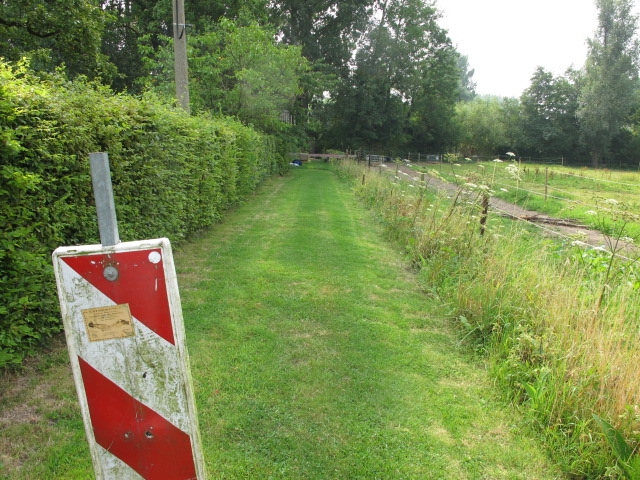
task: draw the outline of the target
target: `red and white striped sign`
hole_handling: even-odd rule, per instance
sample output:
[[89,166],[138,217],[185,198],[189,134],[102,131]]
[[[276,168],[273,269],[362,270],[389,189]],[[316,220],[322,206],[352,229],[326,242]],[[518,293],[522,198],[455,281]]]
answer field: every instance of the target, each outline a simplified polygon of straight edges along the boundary
[[57,248],[53,255],[58,291],[71,362],[97,479],[163,479],[180,480],[205,478],[188,358],[185,345],[183,321],[170,243],[166,238],[136,242],[128,242],[109,247],[99,245]]

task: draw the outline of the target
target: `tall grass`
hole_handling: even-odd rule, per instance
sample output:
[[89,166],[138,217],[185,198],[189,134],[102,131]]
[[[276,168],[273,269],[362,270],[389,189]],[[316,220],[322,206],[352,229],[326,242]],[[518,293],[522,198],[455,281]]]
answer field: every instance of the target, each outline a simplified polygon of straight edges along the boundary
[[640,356],[640,296],[636,263],[605,252],[583,250],[568,243],[543,237],[526,226],[489,215],[481,236],[482,200],[487,191],[464,192],[462,187],[456,194],[436,194],[415,184],[381,171],[366,171],[344,160],[337,169],[346,177],[354,179],[354,189],[358,197],[371,207],[391,238],[405,249],[410,259],[418,268],[426,291],[451,304],[452,318],[460,329],[460,340],[486,355],[496,382],[511,400],[524,411],[531,425],[543,432],[549,447],[565,471],[580,478],[621,478],[629,476],[593,415],[607,419],[634,450],[640,446],[640,376],[637,369]]

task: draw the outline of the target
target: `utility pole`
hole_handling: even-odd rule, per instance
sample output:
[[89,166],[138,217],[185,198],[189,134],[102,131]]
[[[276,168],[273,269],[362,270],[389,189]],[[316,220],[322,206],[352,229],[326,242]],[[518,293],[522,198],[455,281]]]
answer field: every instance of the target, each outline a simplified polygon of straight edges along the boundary
[[184,0],[173,0],[173,21],[175,72],[176,96],[179,105],[188,113],[190,113],[189,88],[188,81],[187,45],[186,38],[186,27],[184,7]]

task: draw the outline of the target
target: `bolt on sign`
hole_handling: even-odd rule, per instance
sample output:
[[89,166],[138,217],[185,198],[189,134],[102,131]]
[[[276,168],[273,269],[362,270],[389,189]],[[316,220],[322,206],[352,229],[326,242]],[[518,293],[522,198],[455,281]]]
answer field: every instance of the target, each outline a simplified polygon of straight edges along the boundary
[[58,248],[53,254],[54,267],[68,347],[76,386],[97,479],[161,479],[180,480],[205,478],[189,364],[185,343],[183,322],[176,276],[169,239],[117,243],[111,246],[96,245]]

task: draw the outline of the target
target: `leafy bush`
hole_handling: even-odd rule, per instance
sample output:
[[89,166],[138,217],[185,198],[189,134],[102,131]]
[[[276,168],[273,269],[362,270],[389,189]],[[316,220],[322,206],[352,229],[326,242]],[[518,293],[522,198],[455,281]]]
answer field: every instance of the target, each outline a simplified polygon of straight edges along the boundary
[[21,362],[25,355],[33,354],[44,339],[61,329],[50,257],[51,252],[60,245],[99,243],[88,158],[89,152],[104,151],[109,154],[121,240],[168,237],[174,242],[217,221],[227,208],[249,194],[267,175],[282,171],[287,162],[284,152],[278,152],[275,140],[228,118],[190,117],[163,104],[151,95],[141,98],[114,94],[104,87],[82,80],[69,82],[60,74],[44,79],[34,76],[24,64],[13,66],[0,62],[0,218],[4,219],[0,226],[0,367]]

